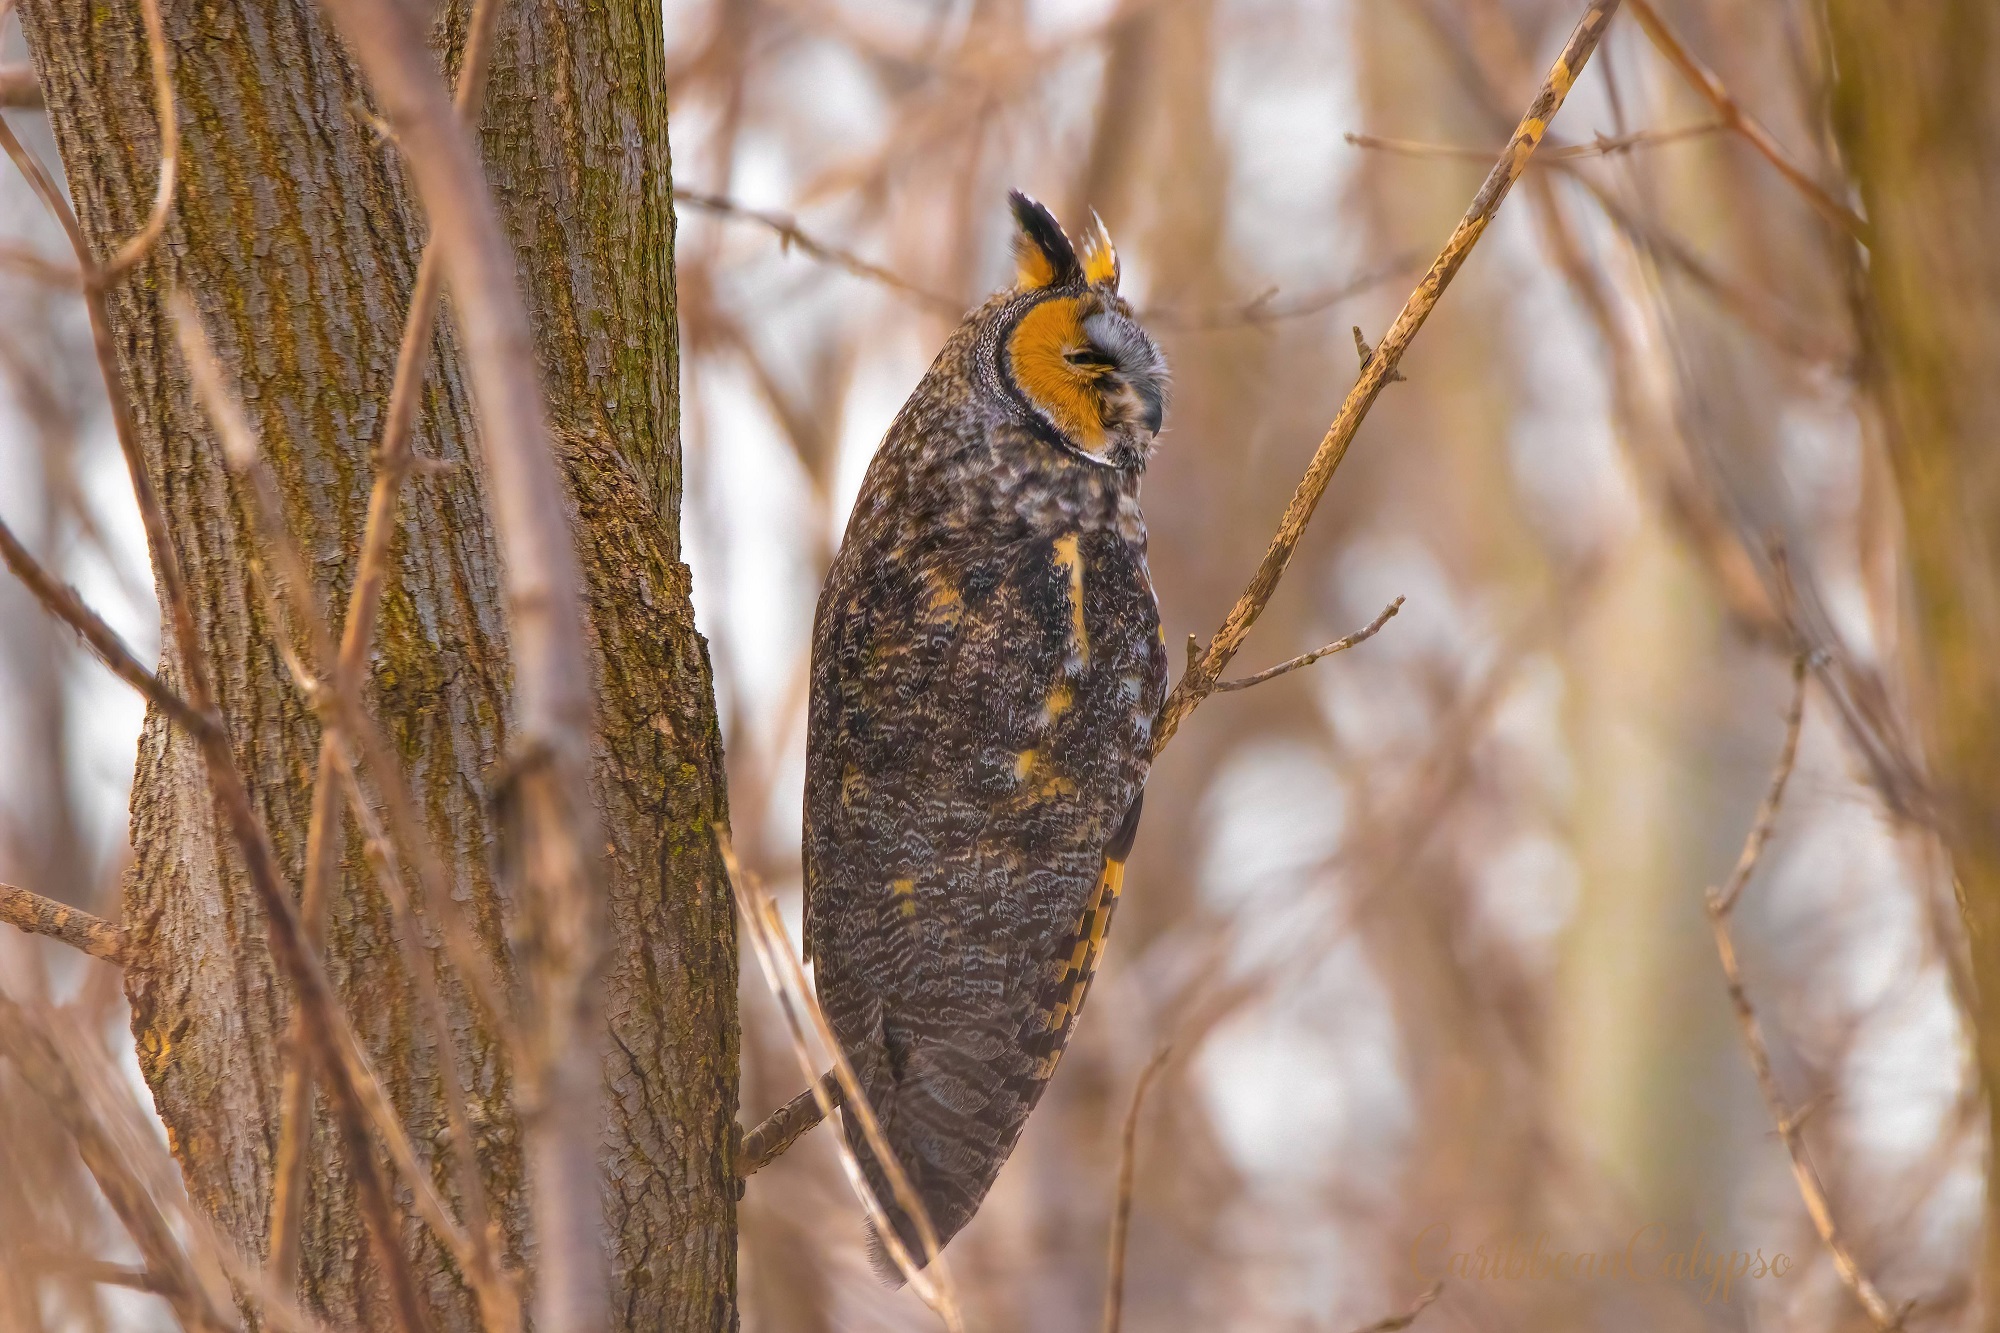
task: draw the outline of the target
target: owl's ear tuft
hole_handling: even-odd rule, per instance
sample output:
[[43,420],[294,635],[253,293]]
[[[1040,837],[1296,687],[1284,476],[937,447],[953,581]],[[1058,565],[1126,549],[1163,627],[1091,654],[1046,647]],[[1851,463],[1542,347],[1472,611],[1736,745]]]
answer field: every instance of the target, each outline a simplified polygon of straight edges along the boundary
[[1017,285],[1026,290],[1063,285],[1079,279],[1082,271],[1072,244],[1051,212],[1043,205],[1016,189],[1008,195],[1017,226],[1013,242]]
[[1093,286],[1103,286],[1115,293],[1119,284],[1120,268],[1118,256],[1105,224],[1093,209],[1091,215],[1091,229],[1085,234],[1082,247],[1081,263],[1086,282]]

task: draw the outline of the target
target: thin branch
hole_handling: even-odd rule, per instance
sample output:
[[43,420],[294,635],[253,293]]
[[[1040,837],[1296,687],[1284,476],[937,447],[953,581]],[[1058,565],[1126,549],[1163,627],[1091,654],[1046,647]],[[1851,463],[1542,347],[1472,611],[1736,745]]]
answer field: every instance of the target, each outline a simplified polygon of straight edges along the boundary
[[724,196],[676,187],[673,191],[673,200],[730,219],[754,223],[774,232],[780,239],[782,250],[795,249],[816,260],[862,278],[878,283],[953,316],[964,313],[966,302],[923,287],[852,252],[820,240],[803,230],[791,214],[755,209]]
[[[1537,156],[1537,163],[1573,160],[1598,156],[1617,155],[1639,147],[1656,147],[1726,131],[1731,128],[1727,123],[1714,122],[1668,129],[1640,131],[1617,137],[1598,136],[1590,143],[1550,145]],[[1475,147],[1450,145],[1348,132],[1342,138],[1351,146],[1406,156],[1489,162],[1496,156],[1493,150]]]
[[276,480],[264,458],[238,398],[228,385],[221,366],[186,293],[176,291],[166,303],[197,400],[217,432],[227,468],[249,492],[251,515],[267,559],[275,564],[290,617],[305,627],[312,662],[320,669],[333,658],[332,640],[319,605],[310,571],[286,523]]
[[743,1137],[736,1156],[736,1168],[739,1178],[746,1178],[783,1154],[805,1133],[820,1123],[826,1117],[821,1108],[822,1098],[829,1103],[829,1109],[840,1104],[842,1094],[837,1075],[830,1070],[806,1090],[767,1116]]
[[1373,637],[1398,613],[1405,600],[1404,596],[1398,596],[1368,625],[1334,642],[1247,677],[1229,681],[1218,681],[1214,687],[1215,692],[1231,692],[1245,689],[1310,665],[1328,656],[1341,652]]
[[[79,287],[100,306],[104,292],[145,258],[164,230],[171,211],[178,174],[179,140],[167,45],[157,0],[141,0],[160,136],[160,156],[154,204],[144,224],[101,265],[94,259],[70,206],[47,173],[16,139],[10,127],[0,126],[0,141],[66,234],[79,266],[74,270],[60,268],[12,246],[0,253],[0,262],[56,285]],[[0,106],[43,104],[31,70],[0,70]],[[14,95],[33,98],[32,103],[10,101]]]
[[0,66],[0,108],[24,110],[41,110],[45,104],[42,93],[32,67],[24,65]]
[[750,934],[753,949],[788,1025],[794,1050],[824,1120],[835,1104],[822,1079],[814,1075],[815,1063],[806,1031],[809,1025],[829,1055],[846,1114],[855,1117],[899,1204],[917,1229],[928,1269],[914,1260],[869,1182],[845,1134],[835,1140],[843,1168],[888,1255],[916,1293],[941,1319],[950,1333],[963,1333],[964,1326],[952,1281],[929,1216],[887,1140],[844,1051],[815,1000],[776,907],[759,880],[745,872],[724,829],[713,830],[736,902]]
[[163,1293],[179,1321],[190,1330],[233,1330],[239,1326],[227,1293],[211,1290],[182,1246],[173,1221],[134,1170],[90,1106],[62,1047],[34,1013],[0,992],[0,1047],[73,1141],[82,1160],[150,1271],[165,1278]]
[[163,232],[171,212],[177,182],[179,149],[177,111],[159,0],[139,0],[146,33],[160,143],[155,201],[143,227],[124,242],[102,265],[86,265],[89,286],[101,291],[140,264]]
[[1422,259],[1421,252],[1405,252],[1338,285],[1283,301],[1278,300],[1279,289],[1271,287],[1247,301],[1208,309],[1149,308],[1139,312],[1139,319],[1151,329],[1182,332],[1213,332],[1248,327],[1257,328],[1319,314],[1413,269]]
[[0,243],[0,267],[52,287],[69,290],[80,289],[84,283],[84,276],[76,268],[46,259],[30,247],[9,241]]
[[1183,677],[1164,704],[1156,730],[1155,755],[1164,749],[1187,716],[1210,694],[1277,587],[1320,500],[1373,403],[1392,378],[1404,353],[1494,216],[1513,183],[1519,178],[1553,118],[1605,31],[1620,0],[1592,0],[1510,140],[1443,249],[1369,359],[1318,448],[1257,571],[1211,641],[1198,666]]
[[108,668],[196,738],[215,728],[214,720],[177,693],[141,661],[71,587],[57,579],[28,552],[5,522],[0,520],[0,558],[53,616],[73,628],[93,654]]
[[1142,1070],[1136,1083],[1124,1122],[1116,1193],[1109,1235],[1105,1300],[1102,1327],[1103,1333],[1119,1333],[1122,1323],[1127,1245],[1136,1167],[1137,1131],[1145,1097],[1173,1051],[1170,1043],[1161,1043]]
[[1718,76],[1699,62],[1677,38],[1648,0],[1631,0],[1633,14],[1657,49],[1716,110],[1725,126],[1744,139],[1816,208],[1864,246],[1872,244],[1869,223],[1836,199],[1791,160],[1768,131],[1736,102]]
[[1794,1178],[1812,1223],[1833,1260],[1838,1274],[1880,1333],[1900,1329],[1905,1312],[1894,1310],[1858,1263],[1836,1227],[1828,1197],[1811,1162],[1801,1129],[1807,1114],[1790,1112],[1772,1068],[1767,1040],[1745,989],[1729,921],[1740,894],[1755,872],[1768,843],[1795,763],[1804,714],[1808,661],[1803,653],[1793,661],[1793,695],[1778,763],[1726,887],[1707,891],[1706,906],[1730,1000],[1756,1080],[1787,1151]]
[[1802,725],[1805,696],[1805,674],[1809,659],[1802,655],[1795,660],[1793,668],[1793,699],[1786,715],[1786,730],[1778,762],[1767,790],[1760,803],[1738,859],[1722,889],[1716,892],[1712,908],[1725,918],[1730,914],[1755,871],[1774,830],[1780,807],[1795,763]]
[[148,1269],[132,1267],[79,1256],[63,1255],[36,1255],[24,1257],[37,1266],[44,1266],[89,1283],[112,1286],[163,1296],[174,1292],[172,1280]]
[[[1749,290],[1714,270],[1682,240],[1623,205],[1601,179],[1570,161],[1558,161],[1555,166],[1568,179],[1589,194],[1609,222],[1646,258],[1680,273],[1750,331],[1788,355],[1823,367],[1846,368],[1853,354],[1767,296]],[[1443,49],[1463,68],[1467,85],[1477,93],[1485,114],[1503,128],[1507,112],[1499,107],[1497,89],[1514,81],[1525,58],[1509,43],[1504,52],[1492,43],[1468,44],[1460,17],[1428,2],[1418,7]],[[1486,31],[1510,32],[1504,25],[1485,24]]]
[[[122,382],[111,329],[105,283],[95,278],[99,271],[70,204],[37,159],[22,144],[1,116],[0,143],[65,233],[84,277],[82,287],[99,372],[105,382],[114,428],[132,484],[166,607],[163,616],[173,643],[183,650],[182,668],[188,673],[187,700],[197,714],[206,714],[211,695],[201,654],[187,652],[197,641],[195,623],[176,551],[144,458],[133,413]],[[147,0],[145,11],[150,43],[158,24],[157,3]],[[165,70],[162,56],[155,69]]]
[[129,956],[129,941],[126,930],[119,925],[18,887],[0,883],[0,921],[25,932],[55,939],[92,957],[118,965],[125,963]]
[[1399,1314],[1388,1316],[1353,1331],[1353,1333],[1397,1333],[1411,1327],[1426,1308],[1437,1300],[1444,1289],[1444,1284],[1440,1281],[1418,1297],[1409,1308]]

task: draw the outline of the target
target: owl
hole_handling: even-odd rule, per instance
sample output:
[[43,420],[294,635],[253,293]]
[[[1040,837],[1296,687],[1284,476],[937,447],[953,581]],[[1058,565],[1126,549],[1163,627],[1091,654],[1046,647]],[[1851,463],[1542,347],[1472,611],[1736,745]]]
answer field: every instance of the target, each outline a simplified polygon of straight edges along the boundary
[[[804,813],[805,943],[821,1005],[942,1242],[970,1220],[1020,1136],[1067,1043],[1099,960],[1135,834],[1168,672],[1139,501],[1140,479],[1163,424],[1169,381],[1163,356],[1118,293],[1119,260],[1099,220],[1079,250],[1044,206],[1013,193],[1017,281],[966,316],[902,408],[873,458],[817,606],[812,648]],[[923,1251],[852,1116],[845,1133],[910,1253]]]

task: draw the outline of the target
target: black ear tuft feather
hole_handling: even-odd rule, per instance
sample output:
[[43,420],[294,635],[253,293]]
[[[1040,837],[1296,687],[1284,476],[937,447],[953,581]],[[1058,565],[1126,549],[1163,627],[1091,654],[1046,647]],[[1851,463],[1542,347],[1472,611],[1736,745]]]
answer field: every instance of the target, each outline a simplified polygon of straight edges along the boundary
[[1045,206],[1018,190],[1010,191],[1009,199],[1018,227],[1014,245],[1018,282],[1025,287],[1041,287],[1065,285],[1081,278],[1082,270],[1073,245],[1053,215]]

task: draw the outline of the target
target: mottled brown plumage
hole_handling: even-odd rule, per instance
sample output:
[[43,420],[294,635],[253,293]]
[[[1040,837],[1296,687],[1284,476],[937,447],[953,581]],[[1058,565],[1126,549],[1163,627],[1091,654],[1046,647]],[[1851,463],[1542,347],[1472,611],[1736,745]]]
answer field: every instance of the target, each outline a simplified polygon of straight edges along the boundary
[[[806,942],[821,1002],[942,1240],[951,1238],[976,1211],[1056,1066],[1095,968],[1132,838],[1168,673],[1138,502],[1139,477],[1164,413],[1165,366],[1116,293],[1117,262],[1100,227],[1079,259],[1047,211],[1016,195],[1020,281],[966,317],[903,408],[873,460],[818,606],[813,645],[805,808]],[[913,1254],[921,1248],[854,1124],[846,1134]]]

